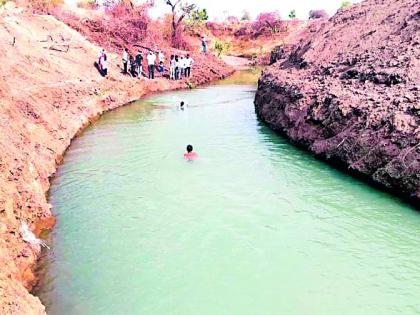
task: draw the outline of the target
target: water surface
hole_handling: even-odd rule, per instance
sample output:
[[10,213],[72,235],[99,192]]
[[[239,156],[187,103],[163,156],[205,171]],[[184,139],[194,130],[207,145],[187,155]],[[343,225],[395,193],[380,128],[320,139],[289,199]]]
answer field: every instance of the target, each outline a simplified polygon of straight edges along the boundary
[[[105,115],[72,144],[52,184],[50,200],[59,221],[51,236],[52,247],[44,263],[45,277],[36,292],[47,306],[48,314],[362,314],[420,314],[420,215],[405,204],[333,169],[294,147],[256,120],[253,105],[255,86],[241,74],[220,84],[194,90],[168,93],[148,98]],[[182,158],[184,147],[191,142],[200,156],[197,161],[187,162]],[[183,112],[177,106],[182,99],[189,105]]]

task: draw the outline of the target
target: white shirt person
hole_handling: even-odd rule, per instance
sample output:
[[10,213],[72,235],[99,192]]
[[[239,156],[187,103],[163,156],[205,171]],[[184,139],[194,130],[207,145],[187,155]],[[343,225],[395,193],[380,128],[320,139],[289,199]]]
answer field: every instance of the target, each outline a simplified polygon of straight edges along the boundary
[[152,51],[150,51],[147,57],[148,67],[148,78],[150,79],[154,79],[154,72],[155,68],[156,56]]
[[194,62],[194,61],[190,56],[188,53],[185,59],[184,58],[185,70],[185,77],[189,78],[191,76],[191,72],[192,66]]

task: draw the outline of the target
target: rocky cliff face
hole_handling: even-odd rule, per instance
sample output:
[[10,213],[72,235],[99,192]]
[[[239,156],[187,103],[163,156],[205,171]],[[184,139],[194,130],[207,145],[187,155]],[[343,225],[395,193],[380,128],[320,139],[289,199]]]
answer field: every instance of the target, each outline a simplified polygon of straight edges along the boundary
[[304,38],[291,49],[287,47],[277,50],[272,56],[273,65],[266,69],[260,79],[255,101],[256,114],[273,129],[285,135],[293,142],[309,150],[318,156],[348,169],[398,194],[410,197],[417,205],[420,200],[420,57],[420,3],[416,0],[367,0],[346,10],[341,11],[329,20],[312,26],[315,30],[306,33]]

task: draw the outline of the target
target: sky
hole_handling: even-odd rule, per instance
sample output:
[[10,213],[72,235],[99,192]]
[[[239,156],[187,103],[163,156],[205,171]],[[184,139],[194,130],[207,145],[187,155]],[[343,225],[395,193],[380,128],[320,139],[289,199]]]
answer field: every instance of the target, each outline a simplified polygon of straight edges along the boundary
[[[250,12],[252,17],[254,18],[261,12],[273,11],[277,10],[281,13],[282,17],[286,18],[291,10],[296,9],[297,17],[301,19],[307,19],[309,11],[315,9],[324,9],[331,15],[335,14],[343,0],[261,0],[194,0],[192,2],[197,4],[201,8],[206,8],[211,20],[223,19],[230,15],[241,16],[243,11],[246,10]],[[154,16],[158,16],[164,12],[169,12],[169,6],[165,5],[166,0],[155,0],[156,7],[151,14]],[[352,1],[353,3],[360,2],[360,0]]]

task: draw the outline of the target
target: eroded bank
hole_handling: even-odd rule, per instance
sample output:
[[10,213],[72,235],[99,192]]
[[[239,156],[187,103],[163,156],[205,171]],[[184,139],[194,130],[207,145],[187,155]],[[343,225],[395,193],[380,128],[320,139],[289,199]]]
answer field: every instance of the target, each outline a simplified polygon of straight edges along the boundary
[[[2,68],[0,87],[0,238],[0,314],[44,314],[45,310],[39,300],[28,292],[36,281],[33,270],[39,254],[39,248],[33,247],[21,240],[19,228],[24,221],[38,234],[42,228],[53,225],[50,206],[46,199],[50,178],[54,173],[73,137],[102,113],[138,99],[146,94],[167,90],[186,88],[186,82],[171,82],[161,78],[155,81],[137,80],[122,75],[119,68],[120,56],[109,53],[109,75],[107,79],[100,77],[93,64],[97,57],[100,48],[90,43],[78,33],[52,17],[29,14],[17,9],[0,11],[0,37],[2,41],[0,48],[0,61]],[[232,68],[209,56],[196,64],[197,71],[190,80],[192,85],[202,84],[224,77],[232,72]],[[53,46],[51,42],[58,43],[63,41],[69,44],[69,51],[61,51],[60,46]]]

